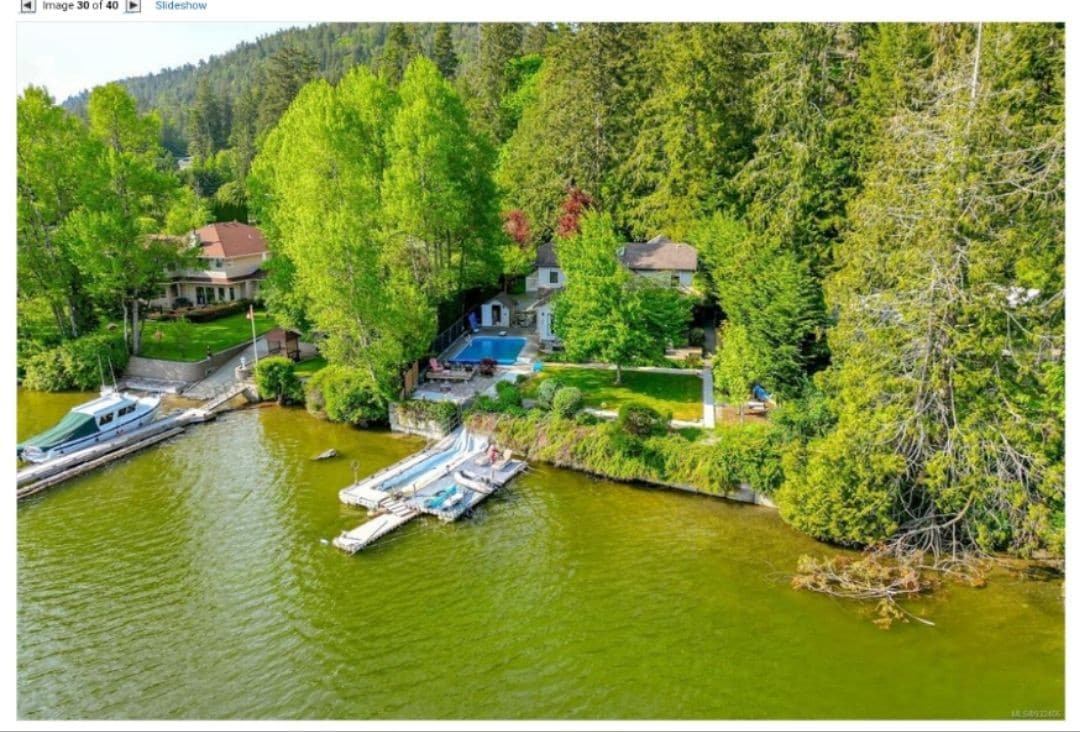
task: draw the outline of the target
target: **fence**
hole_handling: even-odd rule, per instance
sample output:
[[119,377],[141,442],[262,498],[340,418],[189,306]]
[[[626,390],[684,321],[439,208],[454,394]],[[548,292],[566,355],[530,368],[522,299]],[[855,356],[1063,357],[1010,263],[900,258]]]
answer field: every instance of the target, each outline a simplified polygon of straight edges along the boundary
[[431,345],[431,351],[436,354],[439,354],[446,350],[450,345],[466,332],[467,328],[465,323],[466,317],[461,317],[450,326],[437,335]]

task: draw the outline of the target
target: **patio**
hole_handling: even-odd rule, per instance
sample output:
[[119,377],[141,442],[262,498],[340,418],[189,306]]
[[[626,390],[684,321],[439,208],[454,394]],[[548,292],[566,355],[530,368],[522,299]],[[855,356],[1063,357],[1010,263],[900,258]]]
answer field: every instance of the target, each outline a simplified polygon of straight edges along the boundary
[[538,354],[538,341],[535,331],[529,328],[514,327],[496,328],[481,328],[475,333],[466,333],[456,340],[438,356],[438,361],[443,362],[450,361],[467,346],[471,338],[480,337],[517,337],[526,339],[525,345],[519,353],[515,364],[509,366],[499,365],[492,376],[486,376],[476,373],[468,381],[422,381],[412,393],[411,398],[432,401],[450,401],[459,405],[464,405],[480,393],[495,396],[495,384],[499,381],[515,382],[519,375],[528,375]]

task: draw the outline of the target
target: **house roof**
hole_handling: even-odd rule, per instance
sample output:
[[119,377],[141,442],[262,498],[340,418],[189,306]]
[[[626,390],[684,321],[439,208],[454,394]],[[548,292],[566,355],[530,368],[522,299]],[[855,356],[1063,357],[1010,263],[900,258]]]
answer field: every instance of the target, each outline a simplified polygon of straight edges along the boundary
[[695,248],[689,244],[673,242],[663,236],[659,236],[649,241],[642,243],[626,243],[620,251],[620,259],[630,270],[674,271],[695,271],[697,267],[697,253]]
[[200,256],[225,258],[245,256],[267,252],[267,245],[262,233],[257,227],[233,221],[209,224],[195,231],[202,251]]
[[548,242],[542,244],[537,247],[536,263],[538,267],[559,267],[553,242]]
[[485,304],[498,303],[505,307],[512,308],[514,305],[514,301],[505,293],[499,293],[488,300]]
[[266,278],[266,271],[260,268],[246,274],[231,277],[223,275],[217,276],[195,275],[181,274],[175,275],[170,278],[170,282],[200,284],[207,283],[217,285],[228,285],[250,280],[260,280]]
[[[687,271],[697,271],[697,251],[693,246],[685,243],[673,242],[662,234],[647,242],[632,242],[621,245],[619,257],[625,266],[632,270],[670,271],[674,270]],[[536,267],[559,267],[553,241],[537,246]]]

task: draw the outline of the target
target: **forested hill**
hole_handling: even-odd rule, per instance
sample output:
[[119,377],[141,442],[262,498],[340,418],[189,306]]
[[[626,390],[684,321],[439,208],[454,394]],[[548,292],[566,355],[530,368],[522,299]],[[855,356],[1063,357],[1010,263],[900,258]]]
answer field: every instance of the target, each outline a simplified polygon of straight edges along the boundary
[[[384,47],[390,25],[379,23],[327,23],[304,28],[287,29],[242,43],[232,50],[198,63],[163,69],[159,72],[118,80],[134,96],[142,111],[158,110],[163,120],[163,143],[174,155],[186,154],[186,115],[194,102],[199,81],[205,78],[217,95],[226,99],[236,99],[256,85],[268,60],[278,51],[289,48],[308,53],[318,62],[319,74],[335,82],[354,64],[375,62]],[[479,24],[453,24],[454,47],[464,67],[474,57],[479,38]],[[430,51],[435,33],[436,24],[408,25],[412,41],[424,52]],[[84,117],[90,92],[86,90],[63,101],[63,107]]]

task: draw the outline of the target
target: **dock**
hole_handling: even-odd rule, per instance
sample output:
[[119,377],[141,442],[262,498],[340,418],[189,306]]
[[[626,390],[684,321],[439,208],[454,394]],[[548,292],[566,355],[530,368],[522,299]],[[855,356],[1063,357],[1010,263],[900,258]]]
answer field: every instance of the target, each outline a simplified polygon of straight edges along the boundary
[[367,508],[374,518],[354,529],[344,532],[332,541],[334,546],[350,554],[354,554],[413,519],[425,514],[434,516],[443,521],[456,521],[506,484],[527,467],[525,461],[505,458],[489,463],[486,458],[486,444],[463,428],[459,428],[444,439],[340,491],[339,498],[345,504]]
[[212,420],[216,417],[220,408],[245,391],[247,385],[237,384],[199,407],[175,411],[139,428],[94,445],[42,463],[30,465],[18,471],[16,476],[17,500],[29,497],[61,483],[121,459],[148,447],[180,435],[190,426]]

